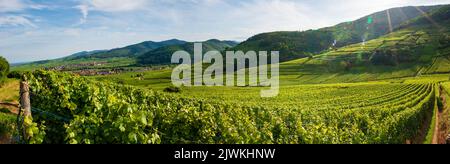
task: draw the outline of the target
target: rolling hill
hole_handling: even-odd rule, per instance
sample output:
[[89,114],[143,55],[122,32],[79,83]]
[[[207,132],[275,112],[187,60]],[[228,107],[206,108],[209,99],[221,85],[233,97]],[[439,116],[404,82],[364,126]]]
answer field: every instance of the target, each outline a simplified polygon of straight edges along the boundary
[[450,6],[445,6],[426,15],[414,19],[404,23],[391,33],[363,43],[354,44],[331,50],[311,57],[294,60],[287,62],[281,64],[280,69],[283,78],[288,81],[293,81],[297,83],[323,83],[346,82],[355,82],[388,79],[404,77],[419,76],[426,74],[450,73]]
[[[193,55],[194,49],[194,44],[193,42],[189,42],[181,45],[176,45],[161,47],[157,49],[148,52],[144,54],[139,56],[137,61],[138,63],[143,65],[156,64],[170,64],[172,54],[177,51],[183,50],[188,52]],[[203,46],[203,52],[211,51],[213,50],[222,51],[228,48],[229,48],[233,47],[237,45],[237,43],[232,41],[220,41],[216,39],[213,39],[202,42]]]
[[299,32],[274,32],[259,34],[252,37],[232,49],[236,50],[249,51],[249,50],[260,51],[269,51],[276,50],[280,51],[280,61],[287,61],[304,57],[306,57],[329,50],[331,48],[337,48],[374,39],[389,33],[401,25],[410,20],[440,8],[443,6],[423,6],[421,7],[406,7],[394,8],[379,12],[366,16],[354,21],[342,23],[335,26],[323,28],[316,30],[311,30]]
[[100,53],[106,52],[109,50],[96,50],[92,51],[84,51],[73,54],[64,58],[65,59],[67,60],[79,58],[86,56],[95,54]]
[[[192,52],[194,42],[188,42],[175,39],[159,42],[148,41],[137,44],[115,49],[109,50],[86,51],[73,54],[69,56],[52,60],[46,60],[20,64],[13,66],[13,70],[20,71],[25,71],[43,68],[59,68],[63,67],[67,70],[91,69],[120,67],[150,65],[154,64],[156,65],[169,64],[172,53],[179,50],[184,50],[190,52]],[[239,43],[232,41],[221,41],[216,39],[212,39],[202,42],[204,51],[215,50],[221,51],[237,45]],[[101,66],[88,66],[97,64],[101,62]]]
[[146,41],[141,43],[128,46],[121,48],[114,49],[107,51],[103,51],[101,52],[84,55],[79,56],[73,59],[88,58],[103,58],[124,57],[134,57],[147,52],[161,47],[168,46],[177,45],[181,45],[186,43],[186,41],[179,40],[175,39],[170,39],[172,40],[160,41],[162,42]]

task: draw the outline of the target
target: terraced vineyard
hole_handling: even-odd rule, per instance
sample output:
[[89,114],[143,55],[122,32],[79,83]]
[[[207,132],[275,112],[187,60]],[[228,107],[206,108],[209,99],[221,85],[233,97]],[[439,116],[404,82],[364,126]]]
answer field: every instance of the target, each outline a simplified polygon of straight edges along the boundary
[[426,128],[435,104],[436,84],[419,82],[411,83],[390,83],[384,82],[368,83],[291,86],[281,88],[281,94],[277,98],[263,99],[253,95],[252,88],[243,88],[242,92],[234,90],[233,94],[196,98],[197,94],[193,96],[167,94],[108,83],[99,83],[80,77],[76,77],[66,74],[38,71],[29,75],[32,92],[32,106],[42,112],[34,112],[34,120],[41,129],[45,129],[44,143],[210,143],[404,143],[408,142],[419,143],[423,142],[426,131],[420,130]]
[[[433,26],[425,26],[423,27],[413,27],[399,30],[376,39],[361,43],[349,45],[338,49],[331,49],[324,53],[316,55],[310,58],[304,58],[285,62],[280,65],[280,74],[283,75],[283,82],[289,84],[311,84],[330,83],[353,82],[360,82],[389,79],[415,76],[424,74],[445,73],[450,73],[450,61],[447,47],[439,48],[439,41],[442,40],[442,35],[448,33],[450,30],[447,25],[439,31],[435,30]],[[381,60],[383,64],[377,63],[378,61],[374,59],[377,54],[385,51],[389,54],[398,54],[389,64],[389,58]],[[415,61],[414,63],[409,61]]]

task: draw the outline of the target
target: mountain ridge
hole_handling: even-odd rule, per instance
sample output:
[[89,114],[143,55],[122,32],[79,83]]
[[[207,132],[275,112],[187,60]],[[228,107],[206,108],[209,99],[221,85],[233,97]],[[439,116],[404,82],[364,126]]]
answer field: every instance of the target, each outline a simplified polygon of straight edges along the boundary
[[177,51],[186,51],[190,54],[193,54],[194,48],[194,43],[202,43],[203,52],[212,51],[212,50],[223,51],[229,48],[236,46],[238,43],[233,41],[222,41],[215,39],[211,39],[206,41],[200,42],[188,42],[184,44],[180,45],[175,45],[163,47],[158,48],[150,51],[137,57],[138,61],[137,59],[138,64],[144,65],[155,64],[170,64],[171,60],[171,55]]
[[150,41],[146,41],[139,43],[119,48],[112,49],[105,52],[101,52],[87,55],[76,58],[74,59],[85,58],[102,58],[123,57],[131,57],[136,56],[140,54],[142,54],[151,50],[165,46],[175,45],[182,44],[186,43],[186,41],[175,39],[169,39],[171,40],[159,41],[161,42]]
[[[316,30],[298,31],[284,31],[264,33],[258,34],[241,43],[232,50],[238,50],[247,51],[251,50],[258,51],[267,51],[276,50],[280,51],[280,61],[287,61],[310,56],[314,54],[318,54],[331,48],[337,48],[352,44],[364,42],[390,33],[389,23],[392,25],[393,30],[403,22],[416,18],[423,14],[422,12],[430,12],[434,9],[438,9],[447,5],[439,5],[435,6],[431,6],[401,7],[393,8],[373,13],[362,17],[356,20],[348,22],[340,23],[334,26],[321,28]],[[387,20],[388,11],[391,18],[391,24],[388,19]]]

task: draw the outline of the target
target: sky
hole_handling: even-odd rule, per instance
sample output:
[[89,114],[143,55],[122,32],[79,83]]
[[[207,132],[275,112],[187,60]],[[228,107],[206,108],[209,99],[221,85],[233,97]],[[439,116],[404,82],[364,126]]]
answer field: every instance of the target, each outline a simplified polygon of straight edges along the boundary
[[189,41],[201,41],[213,39],[243,41],[252,36],[263,32],[280,31],[300,31],[330,26],[343,22],[355,20],[366,15],[393,7],[444,4],[450,4],[450,0],[0,0],[0,55],[12,63],[24,62],[59,58],[82,51],[111,49],[150,40],[155,41],[160,41],[174,38]]

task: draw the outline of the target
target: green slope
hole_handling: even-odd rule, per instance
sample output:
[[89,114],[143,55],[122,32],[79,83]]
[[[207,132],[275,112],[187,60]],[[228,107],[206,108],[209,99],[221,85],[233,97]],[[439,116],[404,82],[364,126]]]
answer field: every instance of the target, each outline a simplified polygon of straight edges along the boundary
[[184,41],[179,40],[175,39],[171,39],[173,40],[170,40],[159,42],[148,41],[133,45],[128,46],[121,48],[113,49],[108,51],[91,54],[86,55],[78,57],[74,59],[85,58],[103,58],[124,57],[134,57],[138,55],[143,54],[147,52],[161,47],[168,46],[177,45],[181,45],[187,43]]
[[[175,45],[162,47],[148,52],[136,58],[138,63],[143,65],[158,64],[170,64],[171,62],[171,57],[174,52],[182,50],[187,52],[192,55],[194,54],[194,42],[184,44],[180,45]],[[221,51],[236,46],[237,44],[236,42],[228,41],[221,41],[214,39],[202,42],[203,53],[214,50]]]
[[[17,65],[12,68],[13,70],[20,71],[25,71],[43,68],[54,68],[58,69],[64,67],[64,70],[98,69],[109,69],[119,67],[123,67],[139,65],[146,65],[153,64],[157,65],[166,64],[170,64],[171,55],[178,50],[184,50],[191,53],[193,48],[193,43],[174,39],[161,42],[154,42],[150,41],[128,46],[127,47],[104,51],[79,52],[70,56],[58,59],[41,61]],[[237,42],[231,41],[222,41],[214,39],[203,42],[204,52],[212,50],[217,50],[221,51],[227,48],[237,45]]]
[[65,71],[70,71],[88,69],[112,69],[120,67],[127,67],[136,63],[136,59],[128,57],[113,57],[111,58],[82,58],[66,60],[67,59],[60,59],[50,60],[35,62],[24,64],[16,65],[10,68],[13,71],[30,71],[40,69],[55,69]]
[[67,67],[71,67],[75,65],[83,64],[102,63],[108,63],[106,68],[115,67],[134,65],[136,60],[136,56],[140,55],[152,50],[165,46],[177,45],[181,45],[187,43],[187,42],[175,39],[164,41],[159,42],[149,41],[127,46],[122,48],[118,48],[110,50],[105,50],[85,51],[76,53],[69,56],[57,59],[51,60],[46,60],[27,63],[17,65],[12,68],[14,70],[24,71],[45,68],[61,67],[62,66]]
[[92,55],[94,54],[106,52],[109,50],[95,50],[93,51],[85,51],[79,52],[63,58],[65,60],[69,60],[73,59],[82,58],[84,56]]
[[[300,32],[275,32],[260,34],[252,37],[232,49],[236,50],[249,51],[249,50],[260,51],[280,51],[280,61],[286,61],[306,57],[328,50],[331,48],[336,48],[377,38],[391,32],[390,24],[394,30],[405,22],[423,15],[423,12],[432,12],[432,11],[442,7],[443,6],[427,6],[425,7],[407,7],[395,8],[375,13],[361,18],[355,21],[348,22],[339,24],[335,26],[315,30],[311,30]],[[389,24],[388,13],[390,16],[390,22]]]
[[[399,28],[394,32],[376,39],[363,43],[354,44],[323,53],[310,58],[305,58],[282,63],[280,67],[283,80],[295,83],[324,83],[347,82],[353,82],[377,80],[424,75],[425,74],[446,73],[450,73],[450,51],[449,47],[450,29],[450,19],[449,8],[447,7],[429,14],[426,19],[431,21],[423,22],[424,17],[419,18],[406,24]],[[444,17],[442,13],[447,13]]]

